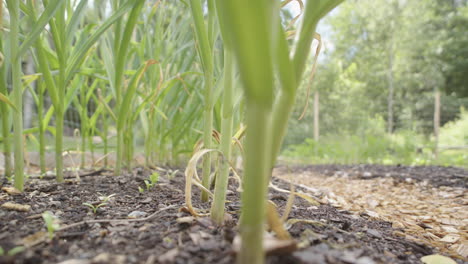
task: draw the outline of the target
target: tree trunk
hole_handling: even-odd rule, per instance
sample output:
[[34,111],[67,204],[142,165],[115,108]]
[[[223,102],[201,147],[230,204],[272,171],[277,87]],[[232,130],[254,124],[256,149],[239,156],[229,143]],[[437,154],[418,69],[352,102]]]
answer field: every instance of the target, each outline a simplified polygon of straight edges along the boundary
[[387,127],[387,131],[389,134],[393,133],[394,125],[394,115],[393,111],[394,97],[394,89],[393,68],[393,55],[394,57],[392,45],[391,45],[389,56],[389,67],[387,75],[389,89],[388,94],[388,114]]
[[438,159],[438,154],[439,148],[438,143],[439,145],[439,138],[440,118],[440,91],[437,89],[435,92],[435,98],[434,121],[434,136],[435,140],[434,151],[434,155],[435,159]]

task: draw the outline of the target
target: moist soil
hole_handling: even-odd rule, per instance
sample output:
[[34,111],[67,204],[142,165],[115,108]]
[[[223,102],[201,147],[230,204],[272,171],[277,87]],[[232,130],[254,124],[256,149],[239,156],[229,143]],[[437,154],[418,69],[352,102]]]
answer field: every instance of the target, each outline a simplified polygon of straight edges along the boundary
[[[58,184],[51,179],[33,179],[29,181],[24,193],[18,195],[0,194],[0,203],[13,202],[32,207],[27,212],[0,208],[0,246],[6,251],[22,244],[26,249],[13,256],[0,256],[0,263],[66,263],[70,264],[105,263],[235,263],[235,254],[232,243],[238,232],[237,224],[241,205],[236,181],[230,181],[226,207],[228,212],[224,226],[218,227],[206,217],[193,218],[185,211],[184,177],[182,173],[173,173],[171,178],[163,173],[155,186],[141,193],[139,187],[144,188],[151,171],[137,168],[127,175],[113,176],[111,171],[81,171],[81,180],[77,183],[75,173],[69,173],[66,183]],[[439,250],[394,235],[395,230],[390,222],[372,220],[368,215],[339,210],[328,204],[312,205],[309,201],[296,197],[288,218],[310,220],[293,224],[288,230],[299,246],[298,250],[278,252],[267,257],[267,263],[356,263],[360,264],[383,263],[421,263],[420,258],[426,255],[436,254]],[[54,232],[54,237],[50,240],[41,214],[48,210],[57,217],[63,230]],[[448,183],[466,186],[466,181],[446,179],[442,181],[437,180],[438,175],[444,168],[431,167],[422,169],[432,184]],[[288,194],[269,189],[269,199],[278,206],[278,212],[282,213],[288,200]],[[369,171],[376,177],[385,176],[385,173],[406,173],[408,169],[364,166],[365,171]],[[355,167],[330,166],[326,167],[297,167],[296,170],[319,170],[326,174]],[[95,213],[82,203],[100,204],[99,197],[115,194],[108,202]],[[193,206],[201,210],[210,208],[208,203],[201,203],[198,189],[194,186],[192,197]],[[274,185],[289,190],[290,184],[274,177]],[[466,174],[462,169],[446,168],[450,172]],[[296,190],[308,193],[306,189],[297,186]],[[460,259],[455,259],[459,264],[464,262]],[[136,218],[128,219],[133,214]]]

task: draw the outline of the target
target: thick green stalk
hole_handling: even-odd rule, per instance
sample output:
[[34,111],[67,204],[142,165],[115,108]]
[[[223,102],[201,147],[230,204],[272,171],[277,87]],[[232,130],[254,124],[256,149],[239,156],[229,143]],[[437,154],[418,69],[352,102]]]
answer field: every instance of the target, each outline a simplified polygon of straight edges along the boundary
[[275,56],[279,81],[281,89],[280,93],[273,106],[272,137],[272,149],[271,153],[270,166],[271,170],[274,166],[277,158],[279,154],[284,137],[287,131],[287,124],[295,102],[297,83],[293,65],[289,57],[289,49],[284,32],[280,24],[279,23],[279,28],[275,46],[276,56]]
[[344,0],[323,0],[318,2],[307,2],[303,20],[298,34],[298,38],[293,55],[292,63],[287,56],[289,53],[288,45],[283,36],[284,34],[280,27],[279,33],[280,33],[277,44],[277,52],[276,56],[278,67],[279,77],[281,85],[281,92],[274,105],[272,131],[273,129],[271,160],[271,167],[273,167],[280,152],[284,137],[287,131],[287,124],[292,111],[296,96],[296,91],[303,74],[308,56],[309,56],[313,39],[313,34],[320,19],[340,3]]
[[306,4],[302,22],[299,29],[296,34],[298,36],[296,45],[295,45],[293,53],[293,58],[294,68],[296,80],[301,80],[301,78],[305,69],[306,62],[311,49],[311,45],[313,40],[313,34],[317,25],[320,20],[324,16],[337,6],[345,0],[320,0],[318,1],[308,1]]
[[[2,116],[2,136],[4,139],[2,143],[3,143],[3,152],[5,160],[5,176],[7,177],[11,177],[12,164],[11,161],[11,147],[10,140],[7,138],[10,137],[10,132],[9,111],[8,106],[4,103],[0,103],[0,112]],[[2,84],[0,84],[0,86],[5,86],[2,80]],[[0,91],[1,92],[5,94],[4,91]]]
[[[4,165],[5,171],[5,177],[11,177],[12,170],[11,151],[11,144],[9,139],[10,135],[10,117],[9,106],[5,103],[1,102],[0,105],[0,111],[2,118],[2,137],[4,138],[3,142],[3,152],[5,161]],[[0,93],[4,94],[4,95],[8,94],[6,81],[5,78],[5,64],[0,65],[1,69],[0,70]],[[3,54],[3,49],[2,36],[0,36],[0,50]]]
[[22,132],[23,134],[22,97],[21,68],[21,54],[19,54],[19,1],[15,0],[7,0],[10,17],[10,37],[12,84],[13,88],[12,95],[12,100],[18,110],[13,111],[14,145],[15,171],[14,185],[18,190],[23,191],[24,187],[24,169],[23,137]]
[[[204,96],[205,100],[204,104],[204,123],[203,138],[204,148],[208,149],[212,147],[213,107],[214,109],[213,100],[213,57],[209,34],[214,35],[213,30],[208,30],[203,17],[202,4],[200,0],[190,0],[190,5],[193,19],[195,26],[195,34],[198,45],[198,52],[203,67],[205,83],[204,92]],[[205,187],[209,188],[211,169],[211,155],[208,153],[203,160],[202,183]],[[204,202],[208,201],[208,193],[202,190],[201,200]],[[213,3],[211,0],[209,3],[211,7],[209,11],[213,11]],[[210,19],[208,27],[213,24],[213,19]],[[209,15],[212,17],[213,14]]]
[[63,172],[63,159],[62,155],[63,143],[63,131],[64,119],[64,115],[62,111],[57,111],[56,109],[56,117],[55,121],[56,125],[56,133],[55,137],[56,137],[55,146],[55,150],[56,172],[56,181],[60,183],[64,181]]
[[39,127],[39,147],[40,165],[41,175],[45,175],[46,171],[45,150],[45,129],[47,126],[44,121],[44,99],[45,85],[42,79],[39,83],[38,92],[38,103],[37,107]]
[[81,108],[81,139],[81,146],[80,150],[81,154],[81,163],[80,167],[83,168],[85,167],[86,157],[85,159],[86,143],[86,139],[88,135],[88,117],[86,93],[86,88],[87,88],[85,84],[84,83],[81,87],[81,94],[80,98]]
[[[121,20],[117,22],[114,43],[114,50],[116,58],[114,71],[115,73],[114,87],[116,91],[116,104],[119,118],[127,118],[126,113],[130,110],[122,108],[122,103],[125,95],[123,91],[124,70],[130,43],[135,26],[140,12],[143,6],[145,1],[141,0],[137,0],[130,13],[122,35],[120,38],[121,32],[120,30]],[[123,148],[124,140],[124,127],[117,127],[117,147],[115,175],[120,175],[122,168],[122,162],[124,158]],[[118,120],[118,122],[125,124],[124,120]]]
[[[56,85],[49,68],[45,51],[43,47],[43,43],[40,37],[38,37],[34,45],[36,52],[37,59],[38,69],[43,75],[43,82],[40,82],[39,91],[39,103],[38,107],[39,129],[40,158],[41,173],[45,174],[46,170],[45,159],[45,137],[44,133],[49,121],[45,121],[43,113],[43,108],[45,88],[46,86],[48,88],[49,92],[52,102],[56,108],[61,109],[61,108],[58,104],[60,96],[57,93]],[[31,16],[31,23],[34,25],[36,22],[36,7],[32,1],[29,1],[28,4],[32,11]]]
[[[205,95],[204,118],[204,125],[203,136],[204,148],[208,149],[212,148],[212,141],[213,119],[213,78],[212,73],[206,73],[205,76]],[[202,178],[202,182],[203,186],[209,188],[210,181],[211,167],[211,154],[209,153],[204,156],[203,163]],[[208,193],[203,191],[201,195],[201,199],[204,203],[208,201]]]
[[50,24],[52,34],[56,48],[59,65],[60,65],[58,77],[57,91],[59,100],[60,108],[55,109],[56,113],[56,117],[55,121],[56,125],[55,147],[56,169],[56,181],[60,183],[64,181],[63,170],[63,133],[65,105],[65,97],[66,81],[65,83],[66,74],[65,70],[67,66],[67,46],[65,43],[65,18],[66,6],[64,3],[56,14],[56,21],[51,19]]
[[220,149],[223,154],[223,158],[220,165],[220,171],[217,177],[215,187],[214,198],[211,209],[211,217],[214,222],[220,225],[224,222],[224,211],[230,166],[232,138],[233,118],[233,105],[234,101],[233,94],[233,60],[231,51],[225,48],[224,65],[224,90],[222,110],[221,141]]
[[124,138],[123,131],[119,132],[117,129],[117,140],[116,145],[117,143],[117,150],[116,148],[117,155],[115,167],[115,175],[117,176],[121,174],[122,169],[123,151]]
[[[10,136],[10,117],[9,108],[6,103],[0,103],[0,111],[2,118],[2,137],[4,138],[3,142],[3,147],[5,175],[7,177],[11,177],[12,170],[11,151],[11,147],[10,140],[6,139]],[[5,94],[3,95],[8,95],[7,83],[5,79],[6,75],[6,67],[2,57],[2,61],[0,63],[0,93]],[[0,34],[0,53],[3,57],[4,51],[3,40],[5,34]],[[0,28],[4,27],[3,26],[3,18],[0,12]],[[3,0],[0,3],[0,9],[3,10]]]
[[245,164],[244,168],[242,201],[241,236],[242,240],[240,253],[237,259],[237,263],[254,263],[256,264],[264,262],[263,240],[265,217],[265,208],[268,178],[269,174],[271,133],[270,122],[271,109],[265,107],[247,99],[247,112],[246,121],[248,129],[246,133],[245,150]]
[[272,145],[270,162],[270,166],[271,170],[275,166],[276,160],[280,152],[283,141],[286,134],[287,130],[288,121],[293,109],[296,97],[295,92],[292,93],[282,92],[278,99],[275,103],[273,113],[272,129],[273,133],[272,138]]
[[108,150],[108,126],[107,117],[105,113],[104,112],[102,116],[103,128],[103,132],[104,138],[103,136],[104,152],[104,157],[105,155],[104,162],[104,167],[107,168],[108,166],[108,156],[107,158]]

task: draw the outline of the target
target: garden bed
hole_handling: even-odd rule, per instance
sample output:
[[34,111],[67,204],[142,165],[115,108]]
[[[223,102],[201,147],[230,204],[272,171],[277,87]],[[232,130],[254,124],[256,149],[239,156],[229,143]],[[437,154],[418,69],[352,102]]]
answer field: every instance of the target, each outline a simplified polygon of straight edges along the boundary
[[[179,172],[170,180],[163,172],[157,185],[141,193],[137,187],[145,187],[144,181],[152,172],[137,168],[127,175],[115,177],[110,171],[87,172],[81,171],[81,181],[77,183],[75,173],[69,173],[67,183],[58,184],[48,179],[34,179],[29,181],[24,193],[18,195],[0,194],[0,203],[13,202],[31,207],[27,212],[0,209],[0,245],[6,251],[20,245],[26,245],[26,249],[12,257],[0,257],[0,263],[61,263],[74,263],[233,263],[235,259],[232,242],[238,232],[237,223],[240,207],[239,195],[234,182],[230,185],[227,207],[229,214],[223,227],[215,227],[208,218],[194,218],[179,209],[184,208],[184,176]],[[393,228],[391,222],[379,220],[369,214],[340,209],[330,203],[322,193],[319,197],[311,188],[297,188],[316,197],[322,205],[316,206],[297,196],[289,218],[313,220],[294,224],[289,231],[301,249],[281,255],[272,255],[267,258],[268,263],[420,263],[420,257],[438,252],[438,249],[398,235],[406,230],[402,227]],[[54,239],[50,240],[41,215],[44,211],[49,211],[58,217],[63,231],[55,232]],[[270,189],[269,199],[275,203],[282,213],[289,195]],[[115,194],[104,207],[99,208],[96,214],[82,203],[99,203],[99,197]],[[193,198],[194,207],[207,210],[210,204],[199,204],[199,191],[195,188]],[[288,190],[289,184],[275,177],[274,184]],[[128,219],[132,211],[136,218]]]

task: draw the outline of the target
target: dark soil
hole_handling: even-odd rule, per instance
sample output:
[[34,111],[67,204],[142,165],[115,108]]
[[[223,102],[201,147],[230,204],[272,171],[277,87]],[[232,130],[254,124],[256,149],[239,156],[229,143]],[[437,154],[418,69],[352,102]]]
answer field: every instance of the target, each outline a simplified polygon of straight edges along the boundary
[[423,181],[427,181],[434,186],[438,187],[443,186],[468,188],[468,171],[464,169],[455,167],[429,166],[413,166],[391,165],[372,165],[368,164],[352,165],[347,165],[327,164],[325,165],[302,165],[290,166],[290,169],[295,172],[302,171],[310,171],[322,174],[328,176],[344,176],[355,177],[365,179],[370,179],[380,177],[392,177],[396,179],[406,181],[410,180]]
[[[82,224],[56,233],[53,240],[38,242],[13,257],[0,257],[0,263],[58,263],[73,259],[66,263],[234,263],[235,257],[232,250],[232,240],[238,232],[237,221],[240,207],[239,194],[235,191],[236,185],[232,184],[227,198],[229,202],[227,208],[232,218],[222,227],[215,227],[208,218],[189,219],[179,221],[190,214],[178,210],[184,206],[184,178],[181,174],[172,179],[161,176],[158,184],[148,191],[140,194],[138,187],[145,187],[144,181],[151,172],[136,168],[130,175],[114,177],[109,173],[103,172],[99,175],[82,176],[79,184],[71,182],[59,185],[50,180],[38,180],[31,182],[23,194],[12,196],[1,196],[0,204],[10,201],[31,206],[30,212],[19,212],[0,209],[0,246],[6,251],[21,243],[21,239],[40,231],[47,231],[40,214],[49,210],[61,220],[61,227],[86,220],[105,219],[127,219],[129,214],[134,211],[146,212],[145,218],[158,211],[151,219],[140,221],[133,220]],[[279,256],[268,256],[267,263],[357,263],[361,264],[380,263],[419,263],[422,256],[432,254],[435,250],[393,235],[394,230],[388,222],[370,220],[366,215],[357,216],[345,211],[338,210],[328,205],[313,206],[302,198],[296,198],[290,218],[295,218],[319,221],[324,225],[297,223],[289,229],[291,236],[304,247],[295,252]],[[100,208],[96,215],[83,202],[98,202],[101,195],[106,195],[116,194],[105,207]],[[270,190],[269,198],[278,205],[279,212],[282,212],[288,198],[286,194]],[[194,187],[193,201],[195,208],[209,208],[209,204],[199,204],[199,191]],[[381,175],[387,173],[402,174],[409,170],[396,167],[383,169]],[[288,184],[274,179],[278,186],[288,189]],[[338,168],[345,168],[329,166],[330,175]],[[467,172],[453,169],[454,174],[462,174]],[[367,171],[375,167],[363,166],[361,170]],[[360,168],[348,166],[349,170]]]

